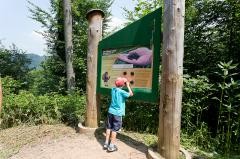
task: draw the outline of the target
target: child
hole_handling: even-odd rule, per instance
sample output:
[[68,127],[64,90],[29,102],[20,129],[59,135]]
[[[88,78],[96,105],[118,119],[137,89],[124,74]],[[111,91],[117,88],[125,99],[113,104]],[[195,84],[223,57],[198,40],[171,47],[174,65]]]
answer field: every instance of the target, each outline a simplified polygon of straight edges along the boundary
[[108,82],[110,78],[110,76],[108,76],[108,72],[105,72],[102,76],[102,80],[104,81],[104,84],[107,88],[108,86]]
[[[105,143],[103,146],[103,148],[108,150],[110,152],[117,151],[117,147],[116,147],[115,143],[117,132],[121,127],[122,125],[122,116],[126,115],[125,114],[125,101],[127,97],[133,96],[133,93],[130,87],[129,83],[126,78],[124,78],[118,77],[115,82],[116,87],[112,88],[111,93],[111,97],[112,97],[110,106],[108,112],[107,121],[106,138]],[[126,85],[127,87],[129,92],[122,90],[122,87]],[[111,142],[109,142],[109,139],[111,139]]]

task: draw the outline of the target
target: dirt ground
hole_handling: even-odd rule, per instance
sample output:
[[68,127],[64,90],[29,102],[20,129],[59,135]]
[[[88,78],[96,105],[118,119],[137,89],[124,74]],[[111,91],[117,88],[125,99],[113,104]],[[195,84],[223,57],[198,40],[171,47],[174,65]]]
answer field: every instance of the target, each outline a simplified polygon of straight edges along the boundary
[[[12,154],[6,157],[12,159],[146,159],[147,146],[138,141],[135,140],[130,137],[123,134],[118,134],[117,147],[118,145],[118,151],[109,153],[105,150],[103,150],[102,145],[104,141],[105,136],[104,135],[104,129],[101,128],[96,130],[91,133],[87,133],[83,134],[74,132],[73,130],[69,131],[63,131],[59,126],[59,130],[55,131],[62,131],[59,136],[54,133],[51,133],[50,130],[44,130],[42,134],[46,134],[37,137],[37,140],[33,137],[29,139],[29,135],[35,135],[27,130],[28,133],[26,139],[30,141],[31,140],[36,140],[30,144],[25,144],[20,148]],[[4,141],[2,146],[4,148]],[[20,145],[17,142],[16,145]],[[20,132],[21,134],[25,132]],[[9,141],[5,141],[5,143]]]

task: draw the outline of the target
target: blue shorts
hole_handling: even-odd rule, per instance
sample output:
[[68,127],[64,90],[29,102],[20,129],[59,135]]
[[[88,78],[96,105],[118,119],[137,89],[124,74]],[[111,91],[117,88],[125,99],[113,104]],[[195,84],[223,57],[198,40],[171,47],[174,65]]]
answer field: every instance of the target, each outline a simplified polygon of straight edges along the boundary
[[117,131],[120,129],[121,129],[122,125],[122,118],[121,116],[117,116],[110,113],[108,113],[106,127],[108,128],[106,129],[111,129],[111,130],[116,132]]

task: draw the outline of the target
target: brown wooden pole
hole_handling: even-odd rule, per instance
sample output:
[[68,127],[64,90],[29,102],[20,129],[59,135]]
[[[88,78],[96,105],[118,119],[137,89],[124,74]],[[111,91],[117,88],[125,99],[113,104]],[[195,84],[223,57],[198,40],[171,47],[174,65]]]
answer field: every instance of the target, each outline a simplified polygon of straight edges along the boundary
[[161,156],[167,159],[179,159],[180,139],[181,113],[182,94],[183,78],[183,65],[184,43],[184,26],[185,4],[185,0],[164,0],[164,9],[163,32],[163,45],[162,68],[161,82],[160,109],[159,121],[158,146],[158,150]]
[[92,10],[87,13],[87,18],[89,23],[88,34],[88,44],[87,65],[87,104],[86,117],[85,124],[87,127],[94,128],[98,127],[99,113],[99,94],[98,96],[96,92],[97,82],[97,66],[98,48],[98,44],[102,37],[102,23],[104,15],[103,11],[96,9]]

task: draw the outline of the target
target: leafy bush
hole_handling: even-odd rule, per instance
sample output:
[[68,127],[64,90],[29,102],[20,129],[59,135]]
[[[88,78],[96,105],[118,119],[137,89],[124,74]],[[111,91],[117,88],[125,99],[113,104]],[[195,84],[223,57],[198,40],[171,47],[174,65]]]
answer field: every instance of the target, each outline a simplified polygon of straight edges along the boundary
[[[86,97],[84,95],[80,96],[80,95],[76,93],[74,94],[73,94],[66,96],[64,102],[65,102],[64,105],[62,105],[60,109],[61,115],[61,120],[66,123],[73,125],[79,122],[83,122],[84,120],[85,113],[86,109]],[[62,102],[62,99],[58,101],[61,102]]]
[[33,70],[28,73],[28,79],[29,91],[33,93],[35,95],[43,95],[47,93],[54,92],[64,94],[65,86],[66,81],[64,77],[59,77],[50,73],[48,70]]
[[124,119],[123,124],[125,125],[123,125],[126,129],[141,132],[157,133],[158,123],[158,113],[159,115],[158,105],[149,103],[138,102],[134,101],[128,101],[126,104],[126,116],[122,119]]
[[181,144],[185,147],[189,149],[193,149],[193,146],[196,150],[196,148],[200,150],[204,150],[208,152],[211,152],[216,151],[216,148],[219,143],[218,140],[212,137],[211,132],[209,129],[208,125],[204,122],[200,123],[199,127],[197,127],[193,133],[190,133],[185,130],[187,129],[182,129],[181,132]]
[[209,106],[208,100],[212,93],[213,87],[212,89],[213,85],[211,84],[206,76],[198,76],[195,78],[185,74],[184,79],[183,95],[182,112],[182,127],[187,133],[191,134],[195,131],[196,131],[201,127],[201,123],[204,121],[203,116],[204,116],[203,112],[207,110]]
[[240,148],[239,144],[240,138],[240,107],[239,109],[240,103],[240,80],[236,78],[234,80],[234,76],[238,75],[238,74],[236,70],[237,68],[237,64],[233,64],[232,61],[230,61],[226,63],[221,61],[218,65],[219,70],[215,73],[221,78],[219,78],[221,81],[215,85],[215,97],[212,98],[216,100],[216,102],[215,100],[216,105],[215,109],[218,110],[217,115],[218,113],[216,126],[217,132],[217,137],[221,145],[220,148],[223,149],[225,154],[229,154],[231,152],[229,151],[234,151],[239,152]]
[[6,95],[13,93],[18,93],[21,87],[22,86],[20,82],[16,80],[9,76],[5,76],[7,77],[1,78],[3,90],[3,94]]
[[3,102],[3,108],[1,114],[2,121],[1,126],[2,128],[6,128],[21,124],[21,123],[42,124],[42,123],[51,124],[60,122],[64,122],[68,124],[76,124],[79,120],[83,120],[85,112],[85,95],[80,96],[78,93],[66,96],[61,95],[57,94],[51,94],[40,96],[35,96],[31,93],[23,91],[18,94],[12,94],[4,95]]
[[0,73],[2,77],[10,76],[15,79],[19,80],[23,82],[25,81],[25,78],[28,71],[30,70],[28,66],[31,62],[31,60],[27,58],[26,52],[20,49],[14,44],[11,45],[9,49],[7,49],[3,46],[1,44],[1,40],[0,42]]
[[218,79],[211,84],[206,76],[197,76],[197,78],[193,78],[187,75],[184,79],[184,86],[182,116],[182,132],[190,138],[192,144],[200,148],[207,150],[215,150],[221,153],[228,154],[235,152],[239,152],[240,131],[240,112],[239,106],[240,102],[239,94],[240,90],[240,80],[233,77],[237,75],[236,71],[237,65],[230,62],[225,63],[221,61],[218,65],[218,69],[216,73],[218,75]]

